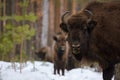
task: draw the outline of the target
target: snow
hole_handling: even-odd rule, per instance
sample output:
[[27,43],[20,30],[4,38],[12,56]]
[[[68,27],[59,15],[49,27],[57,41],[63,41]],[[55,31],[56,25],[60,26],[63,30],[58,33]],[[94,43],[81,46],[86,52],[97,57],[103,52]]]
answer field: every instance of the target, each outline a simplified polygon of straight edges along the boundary
[[94,72],[94,69],[90,68],[79,68],[73,69],[69,71],[65,70],[65,76],[59,75],[58,74],[56,75],[53,74],[53,64],[49,62],[47,62],[35,61],[34,63],[29,61],[25,63],[22,69],[22,73],[20,73],[19,66],[20,66],[19,63],[15,63],[16,65],[16,71],[11,67],[11,63],[9,62],[0,61],[0,80],[103,80],[102,77],[102,72]]

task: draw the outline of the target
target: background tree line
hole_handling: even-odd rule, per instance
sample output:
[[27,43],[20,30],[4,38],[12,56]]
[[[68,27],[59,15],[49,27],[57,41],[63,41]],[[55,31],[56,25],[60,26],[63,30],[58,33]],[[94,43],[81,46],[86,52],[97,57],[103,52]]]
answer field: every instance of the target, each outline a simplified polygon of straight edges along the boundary
[[33,60],[34,52],[40,48],[46,46],[50,46],[51,48],[52,42],[52,36],[56,33],[62,30],[59,29],[60,18],[64,11],[69,11],[73,13],[75,13],[80,10],[82,6],[91,1],[99,1],[103,2],[108,1],[120,1],[118,0],[0,0],[0,60],[10,61],[14,63],[16,61],[20,61],[21,63],[24,61],[29,60]]

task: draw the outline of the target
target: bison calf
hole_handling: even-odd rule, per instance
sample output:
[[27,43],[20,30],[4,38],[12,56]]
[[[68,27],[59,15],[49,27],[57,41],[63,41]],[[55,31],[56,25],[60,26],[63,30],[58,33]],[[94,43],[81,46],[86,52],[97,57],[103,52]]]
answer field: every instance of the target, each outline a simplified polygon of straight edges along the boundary
[[53,55],[54,69],[54,74],[56,74],[56,70],[58,74],[60,74],[60,70],[62,70],[62,75],[64,75],[64,71],[66,67],[68,55],[68,42],[66,40],[66,36],[64,34],[60,33],[57,34],[57,35],[53,37],[54,41],[52,48],[53,53],[54,57]]

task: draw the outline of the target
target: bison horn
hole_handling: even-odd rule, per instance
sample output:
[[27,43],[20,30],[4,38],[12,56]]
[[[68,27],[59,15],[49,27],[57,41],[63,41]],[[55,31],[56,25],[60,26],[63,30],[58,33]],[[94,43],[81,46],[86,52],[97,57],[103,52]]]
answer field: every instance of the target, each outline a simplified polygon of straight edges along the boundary
[[84,11],[91,15],[93,15],[93,14],[90,10],[86,10]]
[[70,13],[71,12],[67,11],[66,12],[65,11],[61,17],[61,21],[65,23],[67,23],[68,15],[69,17]]
[[84,10],[85,13],[88,17],[88,22],[92,20],[93,13],[89,10]]

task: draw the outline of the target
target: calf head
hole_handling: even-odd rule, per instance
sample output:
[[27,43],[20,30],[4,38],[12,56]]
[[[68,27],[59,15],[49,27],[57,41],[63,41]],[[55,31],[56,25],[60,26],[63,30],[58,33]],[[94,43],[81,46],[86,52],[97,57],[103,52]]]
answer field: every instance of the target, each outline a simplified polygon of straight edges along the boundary
[[60,28],[65,32],[68,34],[68,41],[70,45],[71,51],[72,49],[72,54],[77,58],[75,59],[81,60],[82,56],[86,54],[88,50],[89,44],[90,35],[96,24],[96,22],[92,19],[93,15],[92,12],[91,12],[88,10],[84,10],[76,14],[72,15],[69,13],[71,12],[67,12],[61,17],[62,21],[60,25]]
[[56,53],[57,51],[58,55],[63,55],[64,52],[65,54],[66,46],[66,36],[64,34],[60,33],[59,33],[55,36],[53,36],[53,38],[55,42],[55,48],[54,46]]

